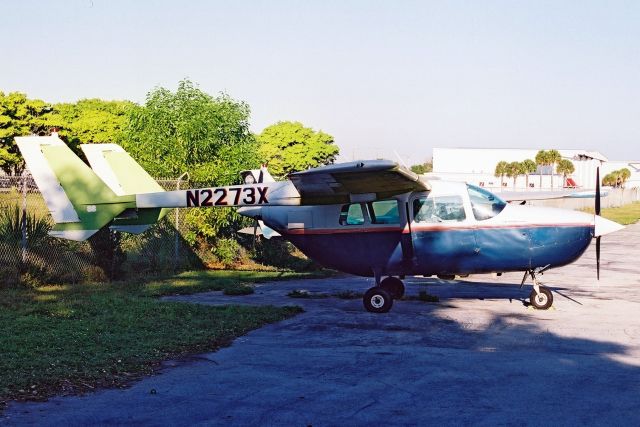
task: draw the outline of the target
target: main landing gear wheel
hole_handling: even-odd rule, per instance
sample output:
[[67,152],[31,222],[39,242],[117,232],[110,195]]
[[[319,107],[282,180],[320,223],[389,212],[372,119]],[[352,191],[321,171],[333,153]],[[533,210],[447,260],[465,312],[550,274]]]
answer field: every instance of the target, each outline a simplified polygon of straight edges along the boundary
[[404,296],[405,290],[403,283],[399,278],[393,277],[388,277],[381,281],[380,286],[389,293],[391,294],[392,298],[396,299],[400,299]]
[[539,293],[534,288],[530,295],[530,302],[533,307],[540,310],[547,310],[552,306],[553,302],[553,295],[551,291],[547,288],[543,286],[539,286]]
[[363,302],[365,307],[367,311],[375,313],[384,313],[388,312],[391,308],[393,304],[393,299],[391,295],[388,291],[381,287],[377,286],[369,289],[363,296]]

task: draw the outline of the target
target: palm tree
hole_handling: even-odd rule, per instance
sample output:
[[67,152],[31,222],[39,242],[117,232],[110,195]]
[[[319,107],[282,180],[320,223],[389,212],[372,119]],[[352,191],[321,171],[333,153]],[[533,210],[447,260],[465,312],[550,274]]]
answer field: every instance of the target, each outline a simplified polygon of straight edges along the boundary
[[521,174],[522,174],[523,168],[521,163],[519,162],[513,161],[515,162],[508,163],[506,167],[506,175],[509,177],[513,178],[513,185],[514,189],[515,189],[517,177]]
[[[544,150],[539,150],[535,157],[535,162],[537,166],[545,166],[549,164],[548,159],[548,153]],[[542,170],[540,170],[540,183],[539,187],[542,188]]]
[[501,161],[497,163],[495,170],[494,175],[501,178],[501,188],[503,185],[504,177],[507,172],[507,168],[508,164],[506,161]]
[[529,159],[525,159],[522,163],[521,161],[522,168],[522,172],[525,174],[526,178],[526,187],[529,188],[529,175],[537,170],[537,166],[535,162],[533,160]]
[[574,165],[570,160],[566,159],[561,159],[558,163],[557,168],[557,172],[562,174],[564,179],[565,184],[566,182],[567,176],[575,171],[575,167]]
[[623,184],[631,177],[631,173],[629,169],[627,168],[623,168],[619,170],[619,171],[622,183]]
[[560,154],[557,150],[553,149],[554,150],[550,150],[547,152],[548,160],[548,164],[551,165],[551,187],[553,190],[553,176],[555,172],[555,169],[556,165],[562,158]]
[[618,171],[614,171],[606,175],[602,178],[602,185],[615,187],[617,183],[618,177]]

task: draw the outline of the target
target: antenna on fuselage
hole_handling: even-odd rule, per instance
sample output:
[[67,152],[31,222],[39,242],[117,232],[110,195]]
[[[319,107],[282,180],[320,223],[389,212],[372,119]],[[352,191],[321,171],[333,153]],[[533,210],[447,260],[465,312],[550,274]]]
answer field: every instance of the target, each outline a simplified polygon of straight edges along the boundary
[[399,161],[406,169],[410,170],[409,166],[407,164],[399,154],[396,150],[393,150],[394,154],[395,154]]

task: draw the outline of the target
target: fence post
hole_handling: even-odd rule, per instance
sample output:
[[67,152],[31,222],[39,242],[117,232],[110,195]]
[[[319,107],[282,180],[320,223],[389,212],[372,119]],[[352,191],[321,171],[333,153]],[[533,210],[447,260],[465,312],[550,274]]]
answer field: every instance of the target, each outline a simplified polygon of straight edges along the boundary
[[[178,269],[179,253],[179,248],[180,244],[179,239],[179,208],[175,208],[175,231],[174,254],[174,262],[173,269],[175,273]],[[180,190],[180,184],[182,179],[186,176],[188,182],[190,180],[190,176],[187,171],[178,177],[176,186],[176,190]]]
[[22,262],[24,266],[27,260],[27,200],[27,170],[25,169],[21,175],[22,193],[22,205],[21,228],[21,242]]

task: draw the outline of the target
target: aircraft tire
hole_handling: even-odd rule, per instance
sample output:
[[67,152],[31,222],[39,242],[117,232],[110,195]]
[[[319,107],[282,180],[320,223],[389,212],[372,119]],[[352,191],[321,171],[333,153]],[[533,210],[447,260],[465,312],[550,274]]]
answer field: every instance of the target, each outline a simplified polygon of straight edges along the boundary
[[405,287],[402,281],[398,278],[390,276],[381,281],[380,286],[392,295],[393,299],[401,299],[404,295],[405,291]]
[[547,288],[541,285],[539,288],[540,293],[538,295],[534,289],[530,295],[530,302],[533,307],[540,310],[547,310],[552,306],[553,302],[553,295],[551,291]]
[[389,292],[381,287],[372,287],[364,294],[363,299],[364,306],[367,311],[375,313],[384,313],[388,312],[391,308],[393,304],[393,298]]

